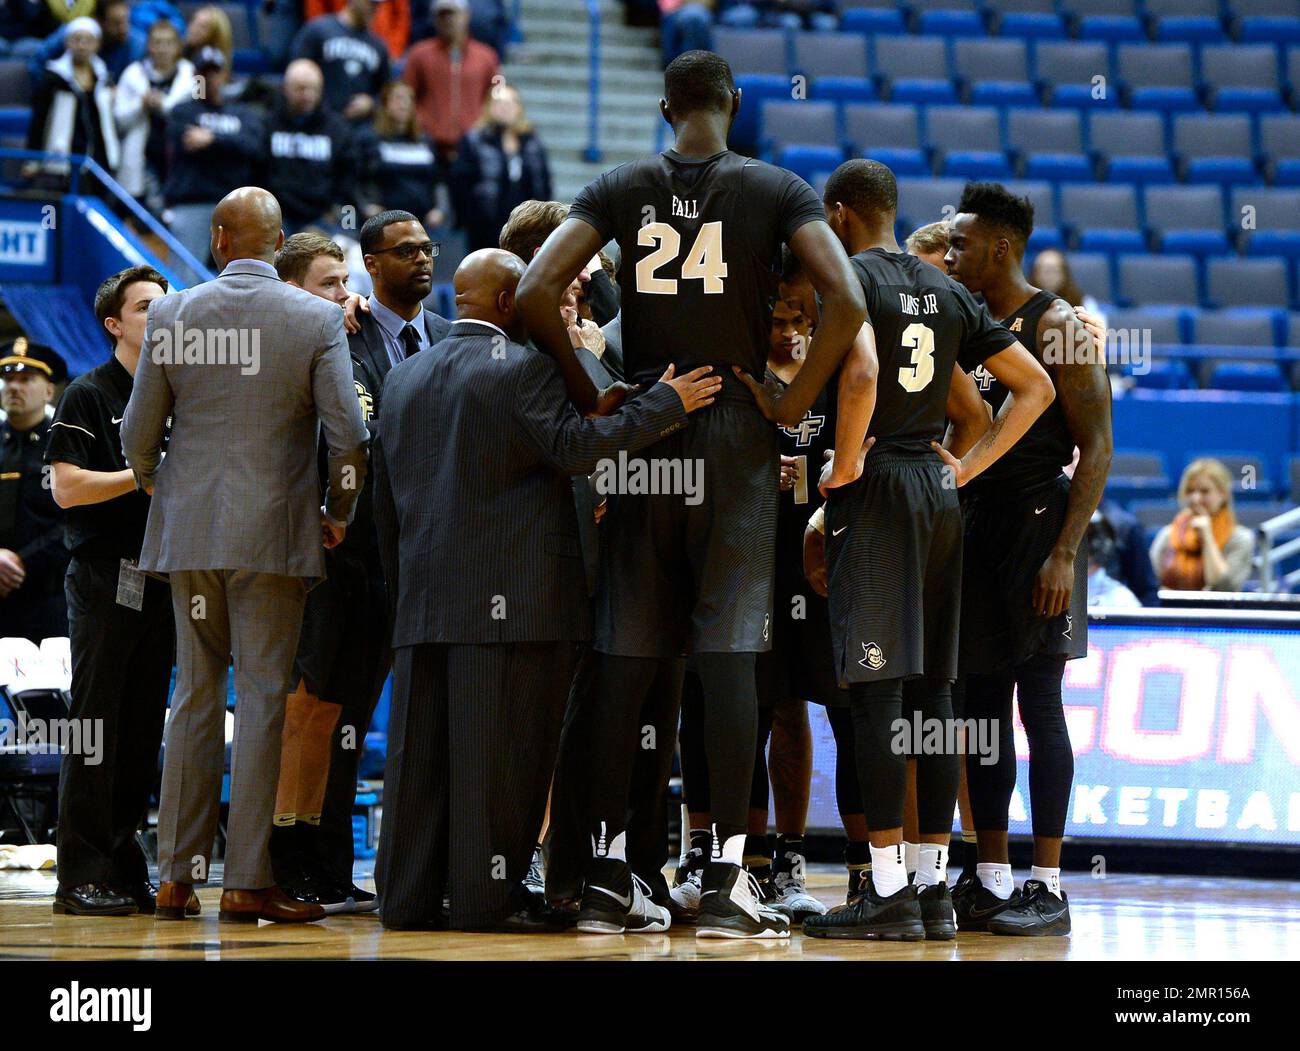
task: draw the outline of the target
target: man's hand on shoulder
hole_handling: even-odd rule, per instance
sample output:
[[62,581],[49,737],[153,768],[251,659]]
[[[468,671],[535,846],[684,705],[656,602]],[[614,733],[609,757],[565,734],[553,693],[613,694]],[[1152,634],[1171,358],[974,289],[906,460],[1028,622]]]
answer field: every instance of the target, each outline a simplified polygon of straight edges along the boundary
[[344,325],[346,332],[350,335],[359,332],[361,327],[360,313],[370,313],[368,299],[353,291],[342,304],[344,315]]
[[674,377],[675,366],[670,364],[659,381],[671,387],[682,400],[684,409],[688,414],[713,403],[714,397],[722,385],[721,376],[710,375],[713,371],[711,366],[702,366],[686,373],[679,377]]

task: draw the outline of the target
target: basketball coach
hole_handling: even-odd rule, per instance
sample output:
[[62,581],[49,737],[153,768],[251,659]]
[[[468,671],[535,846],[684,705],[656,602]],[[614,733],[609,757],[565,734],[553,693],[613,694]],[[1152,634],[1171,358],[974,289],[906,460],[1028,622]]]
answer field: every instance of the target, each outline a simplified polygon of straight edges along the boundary
[[[227,669],[234,656],[237,698],[221,920],[299,922],[323,917],[320,905],[292,901],[274,884],[268,848],[276,791],[285,705],[308,583],[324,574],[323,550],[342,541],[366,472],[367,431],[356,394],[341,312],[336,306],[280,281],[272,260],[284,241],[279,203],[266,190],[245,186],[230,193],[212,212],[211,253],[223,269],[216,279],[150,304],[145,345],[121,430],[123,450],[141,488],[153,494],[139,567],[169,574],[176,628],[178,676],[167,733],[158,825],[159,887],[156,916],[182,920],[192,884],[207,881],[220,807]],[[328,447],[329,485],[321,507],[317,459],[318,419]],[[174,417],[165,461],[159,452],[167,418]]]
[[[685,425],[685,413],[709,404],[721,381],[706,368],[672,379],[672,371],[608,418],[582,418],[570,407],[558,364],[546,354],[525,346],[513,294],[526,265],[513,253],[488,248],[468,255],[454,275],[457,318],[443,342],[391,369],[374,446],[374,510],[394,618],[394,680],[383,820],[376,874],[383,925],[389,929],[546,930],[559,924],[522,886],[546,800],[576,641],[590,638],[591,623],[570,476],[593,472],[599,459],[642,448]],[[450,918],[441,916],[444,891],[450,896]]]

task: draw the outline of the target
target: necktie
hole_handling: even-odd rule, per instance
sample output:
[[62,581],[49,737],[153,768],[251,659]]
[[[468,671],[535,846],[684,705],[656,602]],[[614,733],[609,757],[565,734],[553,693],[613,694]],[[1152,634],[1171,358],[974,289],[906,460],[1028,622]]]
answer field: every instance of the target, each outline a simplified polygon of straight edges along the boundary
[[400,333],[400,338],[404,346],[404,358],[408,358],[416,353],[420,350],[419,338],[416,330],[413,325],[407,324]]

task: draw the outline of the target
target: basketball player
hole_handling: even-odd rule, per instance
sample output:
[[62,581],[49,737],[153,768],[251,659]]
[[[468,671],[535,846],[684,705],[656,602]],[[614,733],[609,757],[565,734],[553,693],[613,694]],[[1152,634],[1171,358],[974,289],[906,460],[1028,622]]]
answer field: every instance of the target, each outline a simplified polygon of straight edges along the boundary
[[[1073,776],[1073,755],[1062,706],[1062,683],[1066,661],[1086,654],[1086,551],[1080,542],[1102,495],[1112,453],[1111,394],[1103,359],[1068,303],[1027,283],[1023,270],[1024,249],[1033,227],[1033,206],[996,183],[967,185],[951,227],[951,246],[946,258],[951,274],[973,292],[982,293],[990,311],[1023,340],[1047,369],[1056,390],[1056,400],[1006,456],[973,483],[967,496],[960,661],[969,718],[998,720],[1000,748],[997,764],[987,766],[968,756],[967,771],[977,839],[979,887],[959,897],[961,929],[1018,935],[1061,935],[1070,933],[1068,898],[1060,887],[1060,852]],[[1017,774],[1011,713],[1014,690],[1029,743],[1034,865],[1021,893],[1015,893],[1007,849],[1008,809]],[[985,369],[975,373],[984,397],[996,411],[1007,396],[1003,381]],[[1080,459],[1072,481],[1062,471],[1078,446]]]
[[[572,353],[558,310],[559,297],[580,268],[611,238],[619,242],[625,370],[632,383],[646,382],[659,362],[713,364],[725,378],[715,406],[643,454],[643,464],[697,473],[695,495],[619,491],[609,497],[608,535],[597,592],[598,705],[594,717],[591,810],[592,855],[579,929],[620,931],[633,894],[624,845],[629,781],[640,729],[637,717],[658,663],[677,658],[690,644],[704,689],[713,841],[702,880],[699,937],[766,938],[789,936],[786,917],[761,907],[742,865],[756,730],[755,654],[770,647],[778,470],[778,439],[727,366],[741,366],[751,377],[763,374],[780,246],[787,242],[803,263],[822,299],[821,322],[805,363],[774,413],[786,425],[796,425],[847,351],[864,318],[862,294],[812,189],[791,173],[730,152],[725,140],[742,100],[725,61],[711,52],[689,51],[668,65],[660,108],[675,132],[675,145],[663,154],[622,165],[590,184],[533,261],[519,288],[519,306],[536,344],[558,357]],[[580,408],[597,403],[585,373],[570,388]]]
[[[957,610],[952,600],[961,574],[961,521],[956,490],[1010,448],[1051,400],[1051,385],[1038,362],[963,289],[929,264],[901,252],[894,236],[898,189],[891,169],[873,160],[852,160],[834,171],[823,194],[829,222],[849,253],[867,299],[869,322],[840,369],[835,457],[824,473],[830,609],[836,674],[849,685],[860,785],[869,831],[872,881],[851,906],[804,922],[804,932],[818,937],[907,939],[951,939],[956,933],[946,881],[947,852],[957,791],[957,754],[898,742],[902,716],[951,723],[951,682],[956,675]],[[983,362],[1014,394],[989,428],[960,461],[940,445],[954,364],[970,371]],[[908,753],[916,755],[920,852],[915,884],[908,884],[902,845],[902,816]],[[769,392],[748,381],[763,404]],[[865,459],[864,439],[876,439]]]

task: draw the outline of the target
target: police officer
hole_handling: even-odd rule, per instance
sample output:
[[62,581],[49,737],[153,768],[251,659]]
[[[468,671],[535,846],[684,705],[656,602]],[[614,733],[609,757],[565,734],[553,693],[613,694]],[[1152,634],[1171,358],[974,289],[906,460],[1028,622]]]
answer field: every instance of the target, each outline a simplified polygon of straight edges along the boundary
[[[95,764],[75,755],[64,756],[60,778],[56,913],[97,916],[155,912],[155,889],[148,879],[147,861],[135,837],[158,776],[158,763],[174,649],[174,630],[170,593],[165,581],[145,576],[135,565],[141,551],[150,500],[137,486],[121,450],[120,428],[141,351],[149,302],[166,292],[166,280],[150,266],[136,266],[115,274],[100,284],[94,309],[115,351],[107,361],[77,378],[66,391],[52,425],[46,458],[51,467],[53,499],[66,510],[67,546],[72,552],[66,587],[72,666],[72,717],[101,721],[103,748]],[[197,898],[191,898],[189,911],[198,912]]]
[[0,348],[0,378],[3,382],[2,402],[6,417],[0,436],[0,637],[25,637],[39,644],[43,638],[67,636],[67,620],[62,584],[69,556],[63,542],[63,514],[52,497],[43,459],[51,424],[47,409],[54,397],[56,385],[67,376],[64,361],[54,350],[20,337]]

